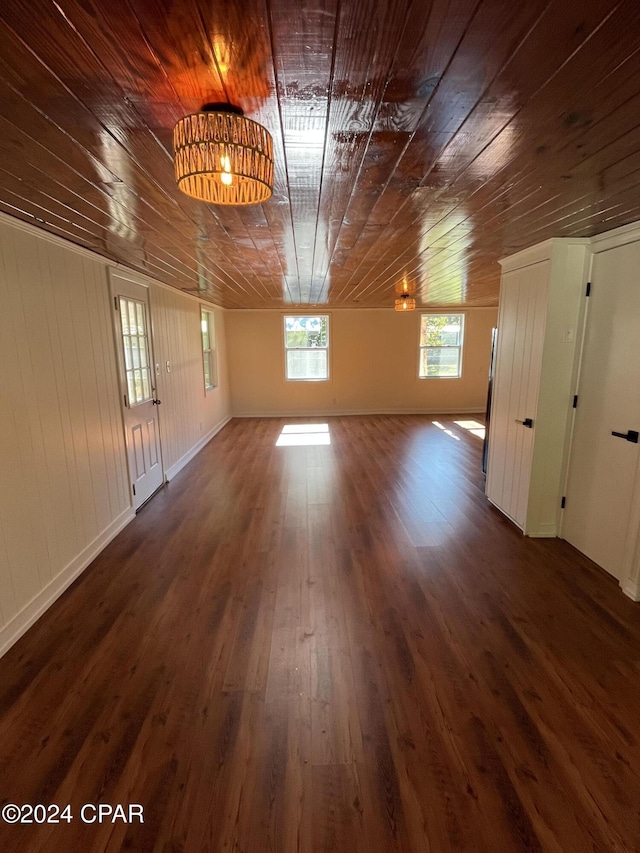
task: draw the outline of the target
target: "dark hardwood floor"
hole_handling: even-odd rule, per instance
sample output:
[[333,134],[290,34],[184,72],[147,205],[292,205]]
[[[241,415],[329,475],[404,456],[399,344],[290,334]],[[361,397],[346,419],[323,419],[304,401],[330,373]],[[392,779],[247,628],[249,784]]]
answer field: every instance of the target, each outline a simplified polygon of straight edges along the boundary
[[[624,597],[615,581],[561,540],[527,540],[484,498],[480,439],[444,416],[330,417],[330,446],[275,447],[284,420],[233,420],[178,477],[153,500],[0,663],[0,802],[71,805],[72,822],[37,826],[0,825],[1,851],[301,851],[444,853],[448,851],[640,851],[640,607]],[[82,824],[79,811],[84,803],[142,804],[145,823]]]

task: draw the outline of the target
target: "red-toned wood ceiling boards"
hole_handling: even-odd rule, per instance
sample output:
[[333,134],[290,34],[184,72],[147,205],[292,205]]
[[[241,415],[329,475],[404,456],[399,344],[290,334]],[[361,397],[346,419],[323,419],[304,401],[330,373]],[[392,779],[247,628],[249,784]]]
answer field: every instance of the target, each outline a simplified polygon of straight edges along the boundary
[[[0,6],[0,210],[225,307],[278,308],[286,306],[392,307],[397,283],[405,277],[414,285],[419,305],[484,306],[497,304],[500,257],[550,237],[589,236],[640,218],[640,4],[633,0],[302,0],[13,0]],[[178,119],[215,100],[233,102],[272,132],[277,168],[273,197],[263,205],[245,208],[211,207],[185,197],[174,185],[171,130]]]

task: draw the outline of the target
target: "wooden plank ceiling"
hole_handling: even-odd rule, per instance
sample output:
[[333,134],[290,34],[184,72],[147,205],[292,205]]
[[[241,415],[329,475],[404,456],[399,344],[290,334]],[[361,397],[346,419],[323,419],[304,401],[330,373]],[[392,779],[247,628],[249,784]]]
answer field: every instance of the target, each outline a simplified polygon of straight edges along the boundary
[[[419,305],[484,306],[497,304],[499,276],[498,258],[552,236],[589,236],[640,218],[640,4],[635,0],[260,0],[11,0],[0,5],[0,210],[230,309],[293,306],[388,307],[403,276],[415,287]],[[263,205],[247,208],[217,208],[190,200],[176,189],[172,164],[172,129],[177,119],[211,101],[231,101],[269,129],[275,141],[276,175],[273,197]]]

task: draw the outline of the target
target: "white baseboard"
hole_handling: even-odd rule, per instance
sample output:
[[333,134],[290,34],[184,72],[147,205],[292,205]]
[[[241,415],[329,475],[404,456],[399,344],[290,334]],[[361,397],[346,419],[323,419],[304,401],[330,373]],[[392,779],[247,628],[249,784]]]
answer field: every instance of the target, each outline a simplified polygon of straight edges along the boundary
[[497,510],[524,534],[523,527],[513,518],[501,507],[485,492],[485,496],[489,502]]
[[469,408],[447,409],[438,408],[436,409],[371,409],[326,410],[328,409],[297,411],[257,411],[232,414],[234,418],[279,418],[290,417],[295,418],[318,417],[331,417],[365,415],[442,415],[485,414],[485,408]]
[[165,471],[165,478],[168,483],[171,480],[192,460],[217,433],[221,431],[232,418],[232,416],[228,416],[220,422],[201,439],[185,454],[173,465]]
[[76,557],[60,572],[17,614],[0,631],[0,658],[21,637],[86,568],[107,545],[135,516],[134,508],[128,508],[117,518]]
[[640,583],[629,578],[625,582],[620,584],[625,595],[635,602],[640,602]]

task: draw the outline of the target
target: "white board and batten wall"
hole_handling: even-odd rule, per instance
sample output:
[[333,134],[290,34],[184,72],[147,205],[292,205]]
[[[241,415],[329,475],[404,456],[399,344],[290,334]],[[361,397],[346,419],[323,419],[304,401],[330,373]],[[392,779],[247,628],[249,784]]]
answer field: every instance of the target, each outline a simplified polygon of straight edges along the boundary
[[[0,213],[0,461],[0,654],[7,650],[107,544],[134,516],[125,448],[109,282],[109,261]],[[157,381],[164,394],[161,421],[165,474],[174,475],[230,417],[222,310],[214,309],[218,339],[220,386],[205,394],[203,383],[199,301],[140,276],[150,290],[157,362],[165,366]]]
[[640,363],[637,342],[640,320],[640,292],[635,277],[640,265],[640,226],[627,226],[589,240],[554,239],[503,260],[493,405],[490,427],[486,493],[490,500],[529,536],[562,536],[617,578],[625,593],[635,600],[640,600],[640,456],[637,445],[613,436],[614,431],[640,430]]

